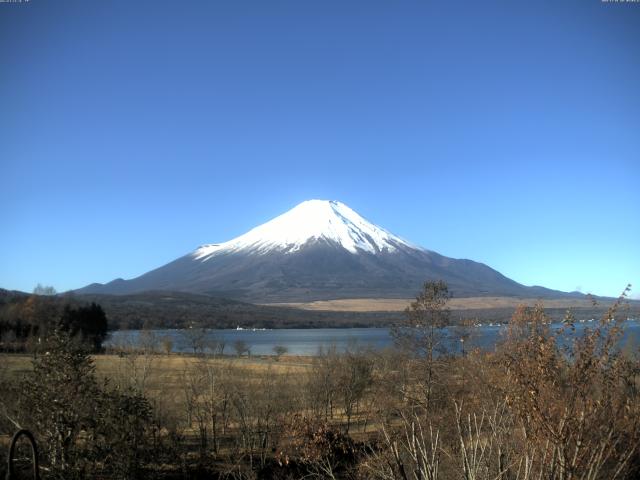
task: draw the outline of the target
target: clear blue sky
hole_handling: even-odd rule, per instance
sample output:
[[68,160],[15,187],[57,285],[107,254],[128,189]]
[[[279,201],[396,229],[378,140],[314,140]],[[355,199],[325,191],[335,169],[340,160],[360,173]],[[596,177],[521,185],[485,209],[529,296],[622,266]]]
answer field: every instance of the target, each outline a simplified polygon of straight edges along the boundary
[[482,261],[521,283],[616,296],[629,281],[640,290],[640,3],[603,3],[599,0],[553,1],[207,1],[33,1],[0,5],[0,287],[30,291],[39,281],[63,291],[91,283],[134,277],[187,253],[201,244],[228,240],[310,198],[342,200],[370,220],[415,243],[448,256]]

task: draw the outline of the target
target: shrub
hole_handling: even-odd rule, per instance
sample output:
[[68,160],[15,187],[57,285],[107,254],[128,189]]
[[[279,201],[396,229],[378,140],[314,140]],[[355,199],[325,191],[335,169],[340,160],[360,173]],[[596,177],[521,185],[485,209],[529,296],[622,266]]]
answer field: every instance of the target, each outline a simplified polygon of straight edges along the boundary
[[117,478],[135,478],[139,470],[140,453],[144,445],[144,431],[151,417],[150,407],[146,399],[134,393],[108,389],[108,385],[100,386],[96,380],[94,364],[83,345],[73,340],[66,331],[54,330],[41,350],[33,359],[33,370],[20,381],[18,393],[18,409],[20,422],[35,433],[46,464],[52,478],[84,478],[98,471],[109,471]]

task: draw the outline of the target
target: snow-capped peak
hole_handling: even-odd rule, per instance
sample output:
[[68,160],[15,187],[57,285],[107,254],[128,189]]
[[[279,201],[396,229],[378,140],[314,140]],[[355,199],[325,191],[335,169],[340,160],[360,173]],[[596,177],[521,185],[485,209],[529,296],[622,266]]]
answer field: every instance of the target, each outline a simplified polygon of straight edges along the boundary
[[225,243],[205,245],[197,249],[192,255],[195,259],[205,260],[218,254],[245,251],[253,253],[266,253],[273,250],[288,253],[296,252],[304,245],[311,241],[323,240],[336,243],[352,253],[365,252],[371,253],[392,252],[402,246],[417,248],[406,241],[392,234],[386,230],[369,222],[346,205],[338,201],[310,200],[301,203],[287,212],[251,230],[247,233]]

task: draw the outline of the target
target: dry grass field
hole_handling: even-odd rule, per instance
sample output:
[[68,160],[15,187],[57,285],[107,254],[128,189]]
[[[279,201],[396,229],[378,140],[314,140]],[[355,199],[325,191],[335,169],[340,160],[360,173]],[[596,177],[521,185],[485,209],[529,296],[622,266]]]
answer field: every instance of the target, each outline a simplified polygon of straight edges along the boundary
[[[278,303],[269,305],[292,307],[306,310],[323,311],[375,312],[393,312],[404,311],[414,299],[361,299],[356,298],[309,302],[305,303]],[[538,299],[528,298],[500,297],[470,297],[468,298],[452,298],[448,303],[448,307],[453,310],[491,309],[500,308],[514,308],[521,304],[534,305]],[[592,306],[592,302],[587,299],[548,299],[544,301],[545,308],[588,308]],[[607,302],[601,304],[607,306]]]
[[[123,356],[115,354],[92,355],[98,379],[108,381],[110,385],[132,386],[143,393],[153,405],[174,416],[181,417],[185,415],[187,398],[189,394],[186,389],[190,388],[194,372],[202,373],[202,369],[211,368],[220,372],[226,369],[233,376],[259,388],[263,378],[278,378],[290,386],[303,384],[312,372],[314,358],[307,356],[283,355],[278,359],[274,356],[262,356],[244,357],[228,356],[215,358],[180,354],[130,354]],[[0,378],[17,383],[24,375],[32,370],[32,355],[1,353],[0,358]],[[0,435],[0,446],[9,442],[9,435]],[[340,423],[343,419],[336,409],[335,422]],[[196,431],[186,427],[185,432],[192,436],[196,435]],[[361,431],[355,433],[356,437],[366,435]],[[371,430],[376,425],[370,424],[366,430]]]
[[[172,412],[182,412],[185,395],[185,373],[204,365],[221,368],[232,367],[245,378],[259,379],[267,373],[284,376],[303,376],[311,367],[312,357],[283,356],[277,361],[275,356],[236,357],[207,358],[178,354],[167,355],[163,354],[129,355],[121,356],[114,354],[94,355],[93,358],[98,378],[125,386],[132,385],[142,389],[150,400],[161,403]],[[16,382],[32,369],[32,354],[0,354],[0,376]]]

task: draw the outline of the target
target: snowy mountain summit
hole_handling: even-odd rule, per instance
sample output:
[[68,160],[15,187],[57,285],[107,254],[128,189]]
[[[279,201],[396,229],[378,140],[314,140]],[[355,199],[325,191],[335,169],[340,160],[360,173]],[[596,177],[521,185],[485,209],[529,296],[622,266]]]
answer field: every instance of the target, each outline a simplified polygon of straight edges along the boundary
[[450,258],[412,244],[365,219],[346,205],[337,201],[309,200],[236,238],[223,243],[205,245],[165,265],[128,280],[118,279],[106,284],[92,284],[76,292],[96,294],[130,294],[151,291],[169,291],[211,295],[252,302],[293,302],[350,298],[409,298],[419,291],[426,280],[445,280],[455,297],[479,296],[556,297],[563,294],[539,287],[525,287],[485,265],[471,260]]
[[247,233],[225,243],[205,245],[199,248],[192,254],[195,259],[207,260],[221,253],[247,252],[265,254],[274,251],[285,253],[295,253],[304,246],[316,242],[327,242],[340,246],[353,254],[361,252],[373,253],[394,252],[400,247],[417,248],[399,237],[368,221],[346,205],[337,201],[309,200],[299,204],[285,213],[251,230]]

